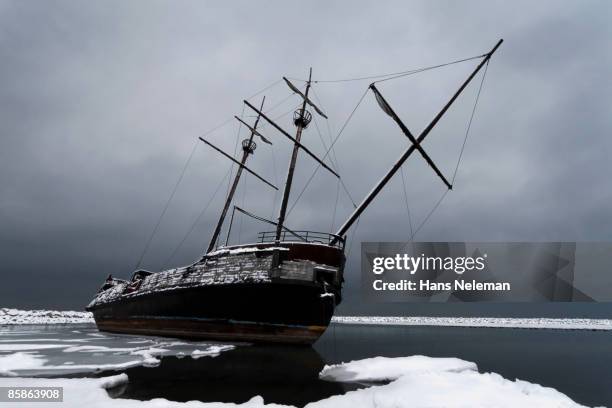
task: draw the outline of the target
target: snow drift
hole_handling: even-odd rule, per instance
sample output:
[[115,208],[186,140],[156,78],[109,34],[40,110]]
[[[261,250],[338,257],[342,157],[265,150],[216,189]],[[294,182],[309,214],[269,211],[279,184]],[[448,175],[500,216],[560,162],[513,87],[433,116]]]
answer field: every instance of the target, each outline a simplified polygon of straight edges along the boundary
[[[306,408],[362,408],[475,407],[582,407],[565,395],[553,389],[519,380],[510,381],[494,373],[479,373],[474,363],[454,358],[433,358],[421,356],[390,358],[378,357],[325,367],[320,374],[320,378],[331,381],[363,381],[376,382],[389,381],[389,383],[353,391],[308,404]],[[104,407],[139,408],[159,407],[225,408],[238,406],[248,408],[263,407],[274,408],[289,407],[275,404],[266,404],[259,395],[242,404],[224,403],[205,403],[197,401],[182,403],[159,399],[140,401],[124,399],[112,399],[104,389],[123,384],[128,380],[126,374],[98,379],[64,379],[0,378],[0,386],[64,386],[64,407],[75,408],[85,406],[92,408]]]
[[94,323],[93,315],[89,312],[67,311],[37,310],[22,310],[7,308],[0,308],[0,325],[10,324],[14,325],[27,324],[73,324]]

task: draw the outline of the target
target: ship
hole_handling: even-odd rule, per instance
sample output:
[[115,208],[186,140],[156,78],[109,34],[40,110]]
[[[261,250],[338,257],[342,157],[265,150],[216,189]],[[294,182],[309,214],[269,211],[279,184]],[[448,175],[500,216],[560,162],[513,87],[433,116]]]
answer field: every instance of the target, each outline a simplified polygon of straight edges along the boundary
[[[288,229],[286,224],[287,208],[299,152],[308,155],[333,176],[339,178],[338,172],[325,162],[326,155],[320,159],[302,141],[302,135],[312,120],[313,113],[327,119],[326,114],[312,99],[309,93],[313,84],[311,67],[304,92],[288,78],[283,77],[284,83],[301,98],[301,104],[294,112],[295,135],[291,135],[264,112],[265,96],[258,108],[245,99],[244,104],[257,115],[254,123],[250,124],[242,117],[234,117],[251,132],[242,142],[242,156],[239,160],[200,136],[202,142],[236,165],[236,172],[208,246],[201,258],[189,265],[156,272],[137,269],[129,280],[117,279],[110,274],[85,310],[92,312],[99,331],[118,333],[162,336],[220,341],[311,345],[325,332],[337,307],[341,303],[344,278],[346,234],[378,194],[412,154],[418,151],[448,188],[452,186],[422,147],[421,143],[480,70],[486,65],[503,40],[499,41],[489,52],[476,56],[482,60],[418,137],[411,133],[376,86],[376,81],[368,86],[382,110],[395,121],[410,143],[408,147],[335,233]],[[270,135],[264,136],[259,126],[261,119],[293,144],[278,217],[275,221],[261,217],[232,203],[240,180],[245,171],[275,190],[279,188],[246,166],[248,158],[253,155],[257,146],[255,140],[271,144]],[[227,237],[236,211],[273,226],[272,231],[260,232],[253,243],[229,245],[221,243],[220,234],[231,207],[232,211]]]

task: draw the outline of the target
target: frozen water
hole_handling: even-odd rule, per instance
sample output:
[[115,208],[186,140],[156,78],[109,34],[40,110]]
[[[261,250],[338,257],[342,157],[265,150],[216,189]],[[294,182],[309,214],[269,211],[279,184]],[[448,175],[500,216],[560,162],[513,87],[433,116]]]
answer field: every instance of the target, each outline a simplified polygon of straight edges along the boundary
[[87,407],[92,408],[170,408],[178,407],[183,408],[227,408],[239,406],[245,408],[265,407],[270,408],[281,408],[286,406],[271,404],[264,404],[263,398],[256,396],[243,404],[223,403],[206,403],[195,401],[190,401],[185,403],[170,401],[160,398],[144,401],[125,399],[112,399],[106,390],[123,385],[129,381],[127,374],[122,374],[108,377],[96,378],[63,379],[59,378],[50,379],[42,378],[0,378],[0,386],[41,387],[63,387],[63,403],[51,402],[36,402],[36,406],[42,408],[48,407],[77,408]]
[[415,356],[390,358],[386,357],[377,357],[354,361],[337,365],[325,366],[320,375],[321,379],[333,381],[352,382],[374,382],[395,380],[404,375],[411,375],[436,372],[453,372],[476,371],[478,366],[474,363],[455,358],[432,358],[424,356],[416,355]]
[[196,359],[202,357],[215,357],[219,355],[224,351],[230,350],[235,347],[232,345],[210,345],[207,349],[203,350],[195,349],[191,354],[192,358]]
[[[156,367],[164,356],[174,356],[188,360],[206,357],[202,362],[217,362],[210,359],[237,346],[207,342],[197,342],[133,335],[118,335],[98,332],[93,324],[58,326],[51,323],[66,323],[73,312],[31,311],[16,311],[12,309],[0,309],[0,386],[57,385],[65,387],[65,403],[60,406],[73,407],[203,407],[280,407],[280,405],[265,404],[257,389],[246,398],[253,398],[243,404],[205,403],[194,401],[182,403],[158,399],[143,401],[110,398],[104,388],[124,384],[128,379],[126,375],[101,378],[68,379],[56,377],[74,374],[90,375],[108,370],[122,370],[137,366]],[[357,382],[371,386],[308,404],[308,408],[413,407],[493,406],[502,407],[534,406],[543,407],[575,407],[580,406],[557,390],[519,380],[512,381],[494,373],[478,373],[475,363],[455,358],[432,358],[421,356],[392,358],[377,357],[324,367],[320,374],[322,380],[338,382]],[[606,330],[612,330],[612,321],[588,319],[524,319],[478,318],[372,317],[335,317],[336,322],[366,324],[437,326],[503,327]],[[29,325],[15,325],[14,321],[27,321]],[[56,379],[23,378],[52,376]]]
[[553,389],[519,380],[511,381],[495,373],[477,373],[476,364],[453,358],[433,358],[422,356],[411,357],[387,358],[378,357],[325,367],[320,375],[322,379],[342,381],[366,380],[371,382],[391,380],[389,384],[374,386],[349,392],[343,395],[335,396],[306,405],[310,408],[357,408],[435,407],[582,407],[565,395]]
[[[325,367],[320,375],[328,380],[337,381],[364,379],[370,381],[391,381],[387,384],[373,386],[338,395],[308,404],[305,408],[362,408],[443,407],[520,407],[524,406],[551,407],[581,407],[568,397],[554,389],[518,380],[511,381],[493,373],[477,373],[475,364],[454,358],[431,358],[423,356],[394,358],[373,358]],[[95,379],[89,378],[76,379],[0,378],[0,386],[64,386],[64,402],[61,407],[120,407],[124,408],[175,407],[224,408],[240,406],[249,408],[260,407],[276,408],[285,406],[265,403],[259,395],[242,404],[191,401],[183,403],[158,398],[145,401],[126,399],[112,399],[104,389],[119,386],[129,381],[126,374]]]
[[92,323],[94,322],[92,314],[88,312],[66,311],[38,310],[22,310],[7,308],[0,308],[0,325],[7,324],[43,324],[56,323],[63,324]]
[[54,330],[54,326],[33,326],[7,326],[0,331],[0,376],[15,376],[19,375],[34,376],[98,372],[108,370],[119,370],[141,365],[151,367],[159,364],[159,359],[164,356],[191,355],[195,352],[194,357],[208,356],[214,357],[223,352],[233,349],[233,345],[204,342],[179,341],[166,338],[99,333],[94,325],[79,325],[77,330]]

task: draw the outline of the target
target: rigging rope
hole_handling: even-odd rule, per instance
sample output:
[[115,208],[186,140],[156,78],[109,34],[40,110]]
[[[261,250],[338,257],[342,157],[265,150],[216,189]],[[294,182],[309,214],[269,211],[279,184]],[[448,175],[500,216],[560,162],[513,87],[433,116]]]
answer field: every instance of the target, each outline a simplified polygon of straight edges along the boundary
[[[453,184],[459,168],[462,158],[463,153],[468,139],[471,126],[482,90],[486,75],[488,67],[488,60],[481,79],[481,80],[470,117],[464,138],[457,163],[455,169],[452,179],[451,184]],[[415,231],[411,233],[410,242],[412,242],[417,234],[437,209],[447,195],[450,189],[446,189],[442,195]]]
[[[396,73],[365,77],[338,80],[314,81],[314,83],[325,82],[344,82],[361,80],[379,78],[385,78],[372,83],[377,83],[395,79],[410,75],[455,64],[480,58],[484,58],[487,54],[483,54],[477,56],[456,60],[445,63]],[[340,131],[321,160],[325,160],[349,122],[370,88],[366,88],[361,98],[343,125]],[[318,164],[304,186],[296,199],[288,210],[287,215],[290,214],[305,191],[322,165]],[[344,190],[355,208],[358,207],[352,198],[343,180],[340,178],[340,182]],[[460,162],[463,153],[463,147],[459,159]],[[453,179],[456,174],[459,164],[458,162]],[[482,81],[478,95],[479,96],[482,86]],[[469,130],[469,126],[466,133],[466,140]],[[301,79],[292,78],[300,81]]]
[[[334,205],[330,229],[330,233],[334,233],[335,223],[339,199],[339,195],[341,184],[341,179],[339,179],[336,184],[336,195]],[[330,146],[333,141],[331,128],[330,124],[330,120],[326,118],[325,122],[327,131],[327,136],[329,140]],[[341,173],[338,159],[335,150],[332,146],[330,160],[333,156],[333,158],[336,163],[337,171],[339,175]],[[320,106],[323,105],[319,96],[314,87],[312,89],[315,98]],[[327,150],[327,146],[323,145]]]
[[259,95],[269,89],[273,87],[279,83],[283,81],[282,77],[281,79],[275,81],[269,85],[260,90],[246,99],[249,100]]
[[[452,61],[446,63],[420,68],[407,70],[398,72],[368,76],[359,77],[343,79],[325,80],[313,80],[312,83],[337,83],[357,81],[368,80],[380,78],[386,78],[374,82],[380,82],[412,74],[442,67],[472,60],[485,57],[487,54],[478,55],[470,57]],[[288,79],[305,82],[308,82],[304,79],[291,77]]]
[[476,98],[467,127],[466,132],[463,143],[461,148],[460,153],[452,178],[451,185],[455,184],[454,183],[463,154],[471,127],[471,126],[476,110],[479,99],[483,86],[486,76],[489,64],[490,59],[486,64]]
[[197,140],[189,155],[175,184],[167,201],[166,202],[153,230],[149,236],[147,240],[144,248],[134,269],[138,269],[141,265],[143,260],[154,237],[160,225],[164,215],[168,209],[173,198],[184,176],[189,164],[193,157],[198,145]]
[[[339,162],[336,155],[335,148],[334,150],[332,146],[331,150],[330,161],[335,167],[336,172],[339,174],[341,173]],[[331,131],[328,117],[324,120],[328,134],[327,134],[330,143],[332,142]],[[327,145],[322,139],[322,134],[318,126],[318,122],[316,120],[316,116],[312,118],[315,120],[315,124],[323,145],[326,150],[328,149]],[[323,105],[313,86],[311,89],[316,100],[319,106],[323,106]]]
[[[240,137],[240,133],[242,128],[242,122],[238,122],[238,129],[237,131],[235,143],[233,157],[236,157],[236,154],[238,150],[238,146]],[[229,195],[230,191],[232,182],[231,177],[230,177],[228,181],[228,185],[226,195],[226,199]],[[242,109],[241,117],[244,116],[245,107],[244,103]],[[233,161],[230,168],[231,173],[233,171],[235,165]],[[238,168],[235,170],[238,171]]]
[[170,256],[165,260],[164,265],[164,269],[168,266],[170,262],[191,234],[209,207],[220,190],[225,180],[231,173],[231,167],[230,167],[223,178],[219,182],[212,196],[203,208],[195,220],[192,224],[190,228],[179,243],[172,252]]
[[[314,122],[317,133],[322,144],[324,149],[327,150],[327,145],[323,138],[323,136],[318,125],[318,122],[315,116],[313,116],[313,122]],[[338,173],[340,173],[340,171],[338,165],[333,158],[333,154],[332,153],[329,157],[330,163],[332,168]]]
[[451,189],[446,189],[442,195],[436,203],[432,208],[428,214],[421,223],[411,236],[409,241],[411,242],[415,239],[414,238],[416,235],[429,219],[431,216],[436,210],[444,199],[450,190]]
[[[278,223],[256,215],[241,208],[237,206],[234,206],[234,210],[236,210],[247,216],[257,220],[260,221],[273,225],[278,225]],[[301,240],[307,243],[306,238],[298,234],[298,232],[292,230],[283,225],[282,229],[290,233]]]
[[[332,137],[332,133],[329,119],[325,120],[326,125],[328,138],[330,143],[330,146],[333,141]],[[332,145],[331,152],[332,154],[334,159],[338,165],[339,167],[339,162],[336,153],[336,152]],[[316,92],[314,88],[313,89],[313,94],[321,106],[321,101]]]
[[[381,78],[373,83],[382,82],[454,64],[485,57],[487,54],[475,56],[427,67],[392,73],[370,76],[331,80],[317,80],[312,83],[334,83],[367,80]],[[186,161],[166,203],[148,239],[136,265],[135,270],[140,267],[165,214],[171,203],[198,146],[196,142]],[[458,171],[480,95],[488,67],[487,62],[468,125],[464,140],[453,176],[451,184],[453,183]],[[369,88],[366,89],[351,113],[346,120],[324,155],[322,161],[332,152],[335,160],[330,159],[333,166],[337,169],[337,159],[333,148],[364,98]],[[321,165],[319,163],[288,212],[290,213],[309,185]],[[449,190],[446,191],[426,218],[412,235],[412,239],[443,200]],[[249,100],[280,83],[283,79],[278,79],[247,98]],[[234,118],[228,118],[227,120],[204,133],[202,137],[207,135],[230,123]],[[339,181],[355,208],[356,204],[352,198],[341,177]],[[296,93],[292,93],[268,111],[278,107]],[[235,148],[236,153],[241,128],[239,124]],[[321,134],[315,119],[315,125],[325,148],[326,147]],[[304,79],[290,78],[296,80],[306,82]],[[244,107],[240,117],[244,116]],[[229,173],[233,170],[233,163]],[[285,116],[289,111],[279,117]],[[356,228],[359,222],[358,218]]]
[[354,238],[356,237],[360,221],[360,217],[358,217],[355,227],[351,236],[349,239],[349,243],[348,248],[346,252],[346,258],[348,259],[350,256],[351,250],[354,242]]
[[[194,146],[187,159],[184,165],[177,181],[174,186],[168,199],[158,219],[152,232],[147,240],[144,248],[135,267],[136,270],[140,267],[145,256],[166,212],[179,186],[195,152],[199,143],[197,138]],[[200,137],[203,137],[229,124],[235,118],[231,117],[222,123],[203,133]],[[249,100],[276,85],[283,80],[279,79],[258,91],[247,99]],[[243,108],[243,112],[242,116],[244,116],[244,105]]]
[[[274,173],[275,185],[278,185],[278,177],[277,172],[276,161],[273,147],[271,146],[270,145],[270,150],[272,155],[273,173]],[[270,218],[273,218],[275,213],[276,213],[276,206],[278,199],[279,190],[278,189],[274,191],[274,195],[272,205],[272,212]]]
[[[245,176],[242,181],[242,201],[241,206],[244,207],[246,196],[246,187],[247,179]],[[239,245],[241,242],[242,227],[243,223],[243,219],[241,216],[239,221],[238,240]]]
[[[369,88],[366,89],[360,98],[358,102],[349,115],[345,121],[339,132],[329,147],[324,155],[321,160],[325,160],[336,143],[339,139],[351,119],[364,99],[367,93]],[[288,211],[287,216],[289,215],[311,182],[321,166],[319,163],[315,168],[313,172],[307,181],[305,185],[292,205]],[[342,179],[340,178],[340,182],[355,209],[357,205],[348,191]]]
[[464,62],[485,57],[489,54],[483,54],[477,56],[466,58],[445,63],[427,67],[416,69],[409,71],[393,76],[376,81],[373,83],[378,83],[399,78],[410,75],[423,72],[434,69],[441,68],[447,66]]
[[330,231],[330,233],[334,233],[335,221],[339,197],[340,185],[340,181],[338,180],[336,187],[336,195],[335,199],[334,208],[332,216]]
[[410,232],[410,236],[412,237],[414,233],[413,230],[413,226],[411,216],[411,211],[410,211],[408,198],[405,179],[403,168],[403,166],[400,167],[400,172],[403,189],[404,198],[408,217]]

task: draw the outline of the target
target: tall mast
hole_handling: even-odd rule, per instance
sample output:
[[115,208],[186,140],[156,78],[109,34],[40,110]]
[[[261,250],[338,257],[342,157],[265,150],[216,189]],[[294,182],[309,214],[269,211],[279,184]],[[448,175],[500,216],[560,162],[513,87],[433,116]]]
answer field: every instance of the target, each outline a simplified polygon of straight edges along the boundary
[[[500,39],[496,45],[491,50],[463,83],[442,109],[429,124],[413,142],[411,146],[407,149],[383,178],[377,184],[354,211],[336,233],[336,237],[332,239],[332,244],[338,240],[337,236],[343,236],[377,195],[415,150],[419,150],[423,154],[420,144],[427,136],[453,103],[485,64],[489,61],[493,54],[502,43],[504,39]],[[452,188],[441,175],[435,166],[432,166],[443,179],[449,188]],[[371,86],[377,96],[380,95],[373,83]],[[385,107],[389,107],[388,103],[383,98],[382,102]],[[389,113],[395,120],[394,111],[391,115],[392,109]],[[409,137],[412,142],[413,137]]]
[[[249,138],[243,140],[242,145],[243,153],[242,158],[229,193],[228,195],[220,217],[212,236],[207,251],[208,252],[212,251],[214,248],[218,239],[223,223],[236,191],[241,177],[242,172],[249,155],[253,153],[256,148],[256,144],[253,140],[254,136],[260,134],[256,131],[261,115],[259,113],[252,128],[250,128],[251,132]],[[263,110],[263,106],[265,101],[265,96],[264,96],[261,103],[260,111]]]
[[294,123],[297,127],[294,145],[291,158],[289,165],[284,191],[277,224],[275,239],[276,241],[280,241],[281,234],[283,230],[283,225],[285,220],[288,202],[298,153],[300,146],[300,142],[303,129],[307,127],[313,116],[305,109],[308,102],[308,95],[311,84],[312,72],[312,68],[309,69],[309,77],[303,99],[302,107],[294,113]]

